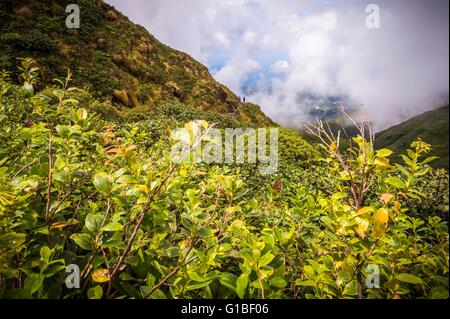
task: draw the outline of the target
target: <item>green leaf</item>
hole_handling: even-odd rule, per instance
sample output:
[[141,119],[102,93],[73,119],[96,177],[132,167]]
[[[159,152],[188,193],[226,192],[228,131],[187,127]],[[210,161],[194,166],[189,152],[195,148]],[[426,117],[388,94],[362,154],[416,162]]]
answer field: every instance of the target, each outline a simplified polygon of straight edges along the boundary
[[249,262],[250,261],[253,259],[252,251],[248,248],[244,248],[240,250],[240,257]]
[[223,272],[225,273],[221,273],[221,277],[219,278],[219,282],[224,286],[231,290],[231,291],[236,292],[236,282],[238,278],[238,277],[233,274]]
[[[56,266],[52,266],[46,269],[45,274],[44,274],[46,278],[47,278],[51,277],[60,272],[64,272],[66,270],[66,266],[64,265],[58,265]],[[62,259],[63,260],[59,260],[59,262],[64,264],[64,260]]]
[[200,283],[187,286],[186,289],[187,291],[194,290],[206,287],[207,286],[213,281],[211,280],[209,281],[208,281]]
[[101,298],[103,294],[103,290],[101,286],[99,285],[97,285],[93,287],[89,289],[88,288],[87,295],[89,299],[100,299],[102,299]]
[[0,236],[0,249],[14,249],[20,247],[26,240],[26,235],[21,233],[9,232],[10,233],[2,234]]
[[28,274],[26,280],[25,278],[24,288],[32,294],[38,290],[42,285],[45,277],[43,274],[31,273],[29,274]]
[[165,294],[161,289],[158,289],[154,291],[149,297],[151,299],[166,299],[166,295]]
[[197,201],[196,195],[196,191],[192,189],[188,189],[186,192],[186,197],[188,198],[192,205],[194,205]]
[[126,293],[129,297],[134,298],[136,299],[140,297],[140,293],[139,292],[134,286],[129,283],[125,282],[122,282],[120,285],[120,289]]
[[204,282],[205,280],[205,278],[196,272],[194,271],[190,271],[188,274],[189,278],[194,281],[200,282]]
[[442,287],[436,287],[431,290],[431,298],[434,299],[448,299],[449,297],[449,292],[446,288]]
[[166,252],[168,257],[173,258],[178,256],[180,252],[180,248],[178,247],[172,247],[168,249],[167,250]]
[[273,274],[274,270],[272,268],[266,269],[261,268],[260,270],[259,268],[259,272],[262,280],[263,279],[270,277]]
[[304,280],[298,279],[295,281],[295,285],[298,286],[302,286],[315,287],[315,282],[312,280]]
[[400,178],[394,177],[388,177],[390,178],[386,178],[385,181],[386,183],[391,185],[397,188],[401,189],[405,188],[405,184],[404,183]]
[[124,174],[125,174],[127,170],[125,168],[121,168],[112,173],[112,179],[116,180],[118,178]]
[[42,259],[47,264],[48,264],[52,256],[52,252],[49,247],[45,246],[43,246],[40,250],[40,255]]
[[123,229],[123,225],[117,222],[110,222],[112,223],[108,223],[106,226],[102,227],[102,230],[105,231],[121,231]]
[[332,199],[339,200],[339,199],[343,199],[347,197],[347,194],[343,192],[337,192],[339,193],[334,193],[336,194],[332,195]]
[[75,233],[77,234],[74,234],[70,237],[77,245],[86,250],[91,250],[93,247],[93,241],[91,237],[87,234],[79,233]]
[[124,248],[125,244],[122,240],[122,234],[119,232],[106,232],[103,237],[102,244],[104,247],[113,248],[117,248],[119,249]]
[[85,221],[86,228],[90,231],[95,233],[96,232],[99,230],[101,225],[103,221],[103,215],[101,214],[97,214],[91,213],[87,215]]
[[118,196],[114,195],[116,196],[112,196],[113,201],[118,205],[122,207],[127,207],[128,203],[126,199],[122,196]]
[[147,286],[151,287],[154,286],[156,279],[154,275],[150,273],[147,274],[147,278],[146,280]]
[[243,299],[245,296],[246,290],[248,283],[248,275],[244,274],[241,274],[238,278],[236,282],[236,291],[239,297],[239,298]]
[[79,103],[77,100],[73,99],[66,99],[62,101],[62,105],[63,105],[70,104],[68,103],[74,104],[74,105]]
[[111,188],[111,179],[109,175],[110,174],[105,173],[101,172],[103,173],[97,173],[94,177],[93,183],[94,183],[95,188],[99,191],[104,193],[108,192]]
[[423,284],[422,279],[414,275],[406,273],[402,273],[395,276],[396,279],[403,282],[413,284],[419,284],[419,285]]
[[116,183],[123,184],[133,184],[137,183],[137,181],[135,177],[131,175],[123,175],[119,177],[118,177],[116,181]]
[[405,163],[410,167],[412,167],[414,165],[410,158],[409,158],[405,155],[402,154],[401,156]]
[[386,157],[390,156],[393,152],[391,150],[387,149],[381,149],[376,152],[376,156],[382,157]]
[[54,161],[54,166],[57,170],[61,170],[66,164],[66,162],[64,158],[60,156],[57,156],[55,162]]
[[65,125],[58,125],[56,128],[57,133],[62,137],[65,138],[69,136],[70,132],[70,127]]
[[287,284],[286,280],[279,276],[277,276],[270,279],[270,285],[275,287],[282,288],[286,287],[287,285]]
[[259,267],[263,267],[267,265],[273,260],[275,256],[272,254],[268,253],[261,257],[258,263]]
[[[77,115],[78,119],[81,120],[87,119],[88,114],[87,113],[86,109],[82,108],[80,108],[79,110],[78,108]],[[74,100],[73,99],[73,103],[78,103],[78,101]],[[65,101],[71,101],[69,100],[71,99],[67,100]]]
[[413,193],[409,192],[405,194],[407,195],[407,196],[411,198],[420,200],[421,198],[417,195]]
[[28,97],[33,95],[34,94],[34,90],[33,85],[26,81],[23,83],[22,90],[24,94],[24,95]]
[[211,234],[211,230],[210,229],[206,227],[203,227],[198,230],[197,235],[203,238],[207,237]]
[[427,157],[423,162],[422,160],[422,164],[426,164],[433,161],[437,159],[439,159],[439,157],[433,156],[429,157]]
[[67,172],[63,170],[57,170],[54,174],[54,180],[58,181],[59,182],[67,182],[69,180],[69,176]]
[[343,292],[343,295],[346,296],[356,297],[358,293],[358,288],[357,281],[355,280],[353,280],[351,281],[345,285]]

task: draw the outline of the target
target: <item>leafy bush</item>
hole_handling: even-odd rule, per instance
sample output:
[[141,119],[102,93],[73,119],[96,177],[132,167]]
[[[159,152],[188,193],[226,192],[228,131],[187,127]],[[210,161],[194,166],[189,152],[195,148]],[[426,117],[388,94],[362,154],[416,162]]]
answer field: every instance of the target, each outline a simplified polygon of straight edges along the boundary
[[97,6],[95,1],[85,0],[80,0],[77,2],[80,7],[80,20],[82,20],[81,26],[82,30],[88,31],[99,24],[102,18],[102,13],[99,7]]
[[[340,153],[339,140],[324,141],[322,158],[305,142],[290,131],[282,131],[281,145],[287,151],[279,180],[267,179],[253,185],[247,178],[255,175],[256,169],[249,166],[239,169],[202,164],[173,164],[168,153],[170,146],[167,133],[171,126],[196,115],[193,110],[183,111],[180,105],[155,110],[152,117],[130,122],[120,111],[108,117],[101,113],[106,104],[87,97],[82,91],[69,87],[70,74],[66,81],[32,96],[23,95],[20,87],[10,83],[6,73],[0,77],[0,246],[0,297],[7,298],[348,298],[448,298],[448,200],[442,199],[444,210],[435,216],[411,216],[409,210],[410,200],[427,201],[429,189],[422,187],[427,175],[434,172],[428,165],[432,158],[424,158],[430,147],[421,141],[415,142],[404,158],[405,164],[393,166],[389,163],[390,150],[374,151],[372,141],[359,136],[348,153]],[[66,267],[72,264],[79,266],[81,278],[80,287],[71,289],[66,286]],[[380,288],[366,286],[367,270],[374,265],[380,269]],[[304,160],[303,148],[315,159],[310,166],[294,169],[297,159]],[[192,131],[192,148],[205,137]],[[209,124],[202,120],[203,127],[208,130]]]
[[8,44],[17,49],[30,50],[45,52],[50,52],[55,50],[55,46],[53,40],[47,35],[40,32],[36,30],[31,30],[28,34],[10,33],[6,33],[1,36],[2,41]]

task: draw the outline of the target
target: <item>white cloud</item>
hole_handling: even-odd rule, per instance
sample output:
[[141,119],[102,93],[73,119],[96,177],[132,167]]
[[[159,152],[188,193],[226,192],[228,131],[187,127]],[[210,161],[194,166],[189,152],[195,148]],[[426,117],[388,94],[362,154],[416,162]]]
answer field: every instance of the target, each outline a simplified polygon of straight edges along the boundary
[[218,32],[213,35],[214,39],[215,40],[217,45],[220,46],[227,48],[229,47],[230,43],[230,41],[226,34],[225,34],[222,32]]
[[247,45],[252,45],[256,44],[256,43],[258,39],[258,34],[252,31],[246,31],[242,36],[242,41]]
[[287,73],[289,70],[289,63],[285,60],[278,60],[273,64],[271,68],[272,72],[277,73]]
[[223,49],[232,50],[225,57],[214,76],[240,95],[241,86],[252,73],[263,73],[265,67],[275,73],[283,73],[283,77],[265,78],[260,79],[271,84],[272,91],[261,90],[249,98],[261,105],[262,109],[277,121],[283,123],[296,118],[301,120],[304,112],[302,102],[298,100],[298,93],[307,92],[322,95],[341,94],[367,106],[371,118],[380,129],[417,114],[439,103],[438,98],[443,94],[448,96],[449,77],[448,72],[449,60],[448,0],[379,0],[381,19],[381,29],[366,29],[365,24],[365,3],[354,0],[348,0],[331,3],[327,1],[303,0],[154,0],[150,1],[136,0],[131,3],[117,0],[108,1],[118,6],[133,20],[143,25],[160,40],[178,49],[188,52],[205,64],[213,56],[221,56]]
[[215,74],[215,78],[219,81],[228,85],[234,92],[239,93],[241,90],[241,85],[248,75],[256,71],[260,70],[260,65],[256,61],[244,56],[237,54],[222,68]]

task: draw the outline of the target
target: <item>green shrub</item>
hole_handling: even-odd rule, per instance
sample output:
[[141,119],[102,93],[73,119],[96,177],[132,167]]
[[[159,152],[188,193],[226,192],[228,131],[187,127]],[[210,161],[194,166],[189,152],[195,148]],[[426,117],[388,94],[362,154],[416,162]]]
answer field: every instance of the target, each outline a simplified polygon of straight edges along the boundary
[[98,25],[102,19],[102,13],[100,9],[96,4],[95,1],[87,0],[80,0],[76,2],[80,7],[80,13],[81,27],[83,30],[87,30],[87,31],[94,27]]
[[[390,165],[388,149],[375,151],[371,142],[361,136],[357,137],[348,153],[342,154],[335,139],[323,144],[324,155],[320,157],[302,138],[287,129],[280,132],[283,171],[276,176],[252,180],[257,168],[250,166],[238,167],[172,162],[169,153],[170,147],[169,130],[189,118],[211,116],[227,125],[228,118],[195,111],[180,104],[170,103],[157,107],[150,118],[141,119],[89,98],[85,92],[69,87],[66,81],[32,96],[24,96],[19,86],[10,83],[8,73],[0,75],[0,239],[0,298],[312,298],[448,298],[449,239],[448,234],[448,199],[439,194],[439,216],[414,215],[409,212],[410,200],[427,201],[431,193],[425,176],[445,173],[433,171],[427,164],[434,159],[425,157],[431,147],[421,141],[414,142],[403,158],[404,164]],[[81,286],[78,290],[66,287],[66,267],[69,263],[79,266],[81,273]],[[373,264],[380,268],[380,288],[372,288],[365,285],[367,266]],[[205,136],[196,133],[188,122],[192,147]],[[312,166],[298,167],[298,162],[306,161],[313,156]],[[199,122],[207,130],[210,123]]]
[[25,50],[31,50],[45,52],[50,52],[55,50],[55,46],[53,41],[47,34],[43,34],[36,30],[32,30],[26,34],[10,33],[6,33],[1,36],[2,41],[16,49]]

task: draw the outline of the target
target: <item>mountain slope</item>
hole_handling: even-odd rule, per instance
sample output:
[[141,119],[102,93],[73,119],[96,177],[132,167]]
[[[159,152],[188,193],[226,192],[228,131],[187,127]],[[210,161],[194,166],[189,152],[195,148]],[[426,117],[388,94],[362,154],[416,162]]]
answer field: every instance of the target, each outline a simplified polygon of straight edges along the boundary
[[[69,67],[73,73],[74,85],[81,87],[86,86],[97,97],[106,97],[120,107],[141,107],[150,109],[166,100],[175,100],[198,110],[229,115],[244,123],[262,126],[275,125],[256,105],[241,103],[239,98],[225,86],[215,81],[209,73],[207,68],[185,53],[172,49],[158,41],[142,27],[135,24],[111,6],[101,1],[87,0],[70,1],[58,0],[37,1],[33,0],[2,0],[0,4],[0,27],[1,31],[0,52],[0,68],[16,72],[17,57],[34,57],[38,62],[41,69],[42,88],[56,78],[64,78]],[[68,29],[65,25],[66,16],[65,7],[72,2],[80,6],[81,20],[79,29]]]
[[398,155],[403,152],[408,148],[412,141],[419,137],[426,142],[432,145],[432,149],[431,155],[441,157],[432,163],[434,167],[449,169],[449,105],[424,113],[409,120],[379,133],[376,136],[376,148],[388,148],[394,151],[397,156],[393,158],[398,160]]

